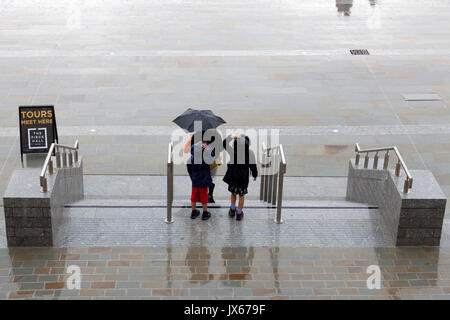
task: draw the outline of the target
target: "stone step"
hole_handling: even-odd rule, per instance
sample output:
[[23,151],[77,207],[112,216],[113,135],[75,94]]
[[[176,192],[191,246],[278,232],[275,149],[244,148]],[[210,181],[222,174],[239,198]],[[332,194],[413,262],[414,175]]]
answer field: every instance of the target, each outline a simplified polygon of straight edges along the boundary
[[205,222],[198,218],[192,221],[189,208],[174,208],[173,213],[174,222],[170,224],[165,223],[166,211],[161,208],[131,207],[67,207],[60,218],[56,220],[55,247],[114,246],[153,246],[184,247],[203,246],[214,247],[253,246],[284,247],[389,247],[393,245],[392,239],[381,218],[377,209],[363,208],[284,208],[283,216],[284,223],[277,225],[274,221],[276,209],[260,208],[254,209],[245,207],[245,218],[241,221],[228,217],[228,208],[211,208],[212,217]]
[[[65,208],[91,208],[158,208],[166,208],[168,203],[164,200],[142,199],[85,199],[80,201],[66,205]],[[283,208],[302,209],[369,209],[374,209],[378,208],[375,206],[342,200],[288,200],[283,202]],[[257,200],[246,200],[245,207],[249,208],[274,209],[276,206]],[[172,203],[174,208],[183,208],[190,207],[190,200],[176,200]],[[214,208],[226,208],[230,205],[228,200],[218,200],[215,204],[210,204],[207,206]]]
[[[138,175],[84,175],[85,199],[124,199],[165,200],[167,191],[166,182],[168,177],[161,175],[150,175],[146,176]],[[285,177],[283,201],[298,200],[341,200],[345,199],[347,183],[347,177]],[[188,176],[174,176],[174,200],[180,200],[189,199],[191,191],[191,182]],[[216,185],[214,196],[216,200],[225,200],[229,199],[230,194],[227,190],[227,186],[222,180],[223,176],[218,176],[215,181]],[[255,182],[250,179],[247,198],[249,200],[259,200],[260,180],[259,179]]]

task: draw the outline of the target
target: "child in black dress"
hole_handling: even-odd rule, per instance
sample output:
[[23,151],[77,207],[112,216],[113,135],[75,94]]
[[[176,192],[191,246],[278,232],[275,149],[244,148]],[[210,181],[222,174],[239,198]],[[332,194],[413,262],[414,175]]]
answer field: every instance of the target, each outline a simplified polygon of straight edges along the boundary
[[[245,196],[248,192],[249,176],[250,171],[255,182],[258,174],[255,155],[250,149],[250,140],[247,136],[239,135],[235,135],[233,136],[228,136],[223,142],[223,146],[230,156],[230,160],[227,166],[227,171],[223,179],[224,182],[228,184],[228,190],[231,194],[231,206],[229,212],[229,216],[233,218],[236,214],[236,220],[241,220],[244,214],[243,211]],[[239,195],[239,199],[238,206],[236,206],[237,195]]]

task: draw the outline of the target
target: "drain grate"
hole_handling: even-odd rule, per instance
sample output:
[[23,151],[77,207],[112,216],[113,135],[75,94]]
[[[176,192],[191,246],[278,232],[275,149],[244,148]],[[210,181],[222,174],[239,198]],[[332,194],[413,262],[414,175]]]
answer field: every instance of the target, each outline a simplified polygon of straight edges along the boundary
[[370,54],[368,50],[366,49],[354,49],[350,50],[350,52],[352,55],[368,55]]

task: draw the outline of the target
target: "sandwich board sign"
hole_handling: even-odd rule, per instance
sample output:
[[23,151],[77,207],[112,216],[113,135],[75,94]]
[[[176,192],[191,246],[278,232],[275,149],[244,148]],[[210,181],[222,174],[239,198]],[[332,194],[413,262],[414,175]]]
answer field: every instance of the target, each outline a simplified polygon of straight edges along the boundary
[[19,106],[19,122],[20,132],[21,154],[21,158],[23,163],[23,154],[34,153],[46,153],[49,151],[50,147],[53,142],[58,142],[58,135],[57,131],[54,106]]

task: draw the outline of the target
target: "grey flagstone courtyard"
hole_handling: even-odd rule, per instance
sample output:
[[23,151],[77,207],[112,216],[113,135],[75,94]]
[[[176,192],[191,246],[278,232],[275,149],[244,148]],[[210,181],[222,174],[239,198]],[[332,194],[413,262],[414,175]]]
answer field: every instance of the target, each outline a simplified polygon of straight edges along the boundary
[[[410,170],[431,170],[448,198],[450,194],[450,5],[448,0],[381,0],[373,1],[285,0],[208,0],[130,0],[92,1],[7,0],[0,3],[0,194],[5,190],[14,169],[20,167],[17,106],[32,104],[54,104],[61,143],[72,145],[78,138],[85,169],[86,200],[66,206],[59,227],[54,248],[6,249],[5,223],[0,199],[0,298],[105,298],[140,297],[156,299],[179,296],[201,298],[331,298],[360,299],[382,298],[449,299],[448,248],[450,244],[449,220],[445,218],[440,248],[394,248],[376,207],[344,201],[348,161],[353,155],[356,141],[363,147],[398,146]],[[184,165],[175,166],[174,224],[165,225],[165,181],[167,148],[173,128],[171,120],[190,106],[211,109],[228,121],[223,129],[278,129],[288,162],[282,225],[273,224],[275,210],[257,201],[259,181],[250,185],[245,219],[240,223],[227,217],[228,194],[222,182],[217,188],[217,201],[211,221],[189,220],[189,182]],[[142,262],[165,268],[171,252],[184,256],[195,255],[194,260],[174,260],[190,271],[174,282],[160,269],[156,284],[147,273],[137,274],[134,267]],[[64,289],[62,266],[75,261],[89,274],[81,290],[74,293]],[[365,289],[365,264],[378,263],[383,267],[383,288],[378,295]],[[232,261],[224,272],[211,269],[234,258],[243,252],[247,261]],[[26,167],[41,168],[43,156],[27,156]],[[249,271],[254,251],[265,256]],[[276,259],[278,251],[301,257]],[[354,50],[367,50],[370,55],[351,55]],[[208,270],[201,269],[210,256],[214,255]],[[139,252],[150,252],[143,262]]]

